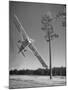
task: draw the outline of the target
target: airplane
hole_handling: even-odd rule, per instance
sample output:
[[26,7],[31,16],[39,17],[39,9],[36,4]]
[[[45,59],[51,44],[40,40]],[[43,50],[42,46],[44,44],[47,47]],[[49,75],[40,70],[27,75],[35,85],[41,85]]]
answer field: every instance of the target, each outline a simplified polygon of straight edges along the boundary
[[29,48],[40,62],[44,68],[45,67],[48,68],[48,67],[38,52],[35,46],[32,45],[34,44],[32,44],[34,40],[33,40],[30,38],[29,37],[25,31],[25,30],[21,24],[17,16],[15,15],[14,14],[14,19],[13,20],[15,21],[13,21],[21,37],[21,38],[22,39],[17,42],[21,44],[19,48],[18,44],[17,46],[19,50],[18,54],[19,53],[22,53],[24,57],[25,56],[24,52],[28,51],[26,49],[28,46]]
[[25,49],[26,47],[29,43],[27,40],[27,39],[23,41],[20,40],[17,42],[21,44],[19,48],[19,45],[17,44],[18,49],[19,49],[18,53],[22,52],[20,53],[24,54],[22,55],[25,56],[24,52],[28,51]]

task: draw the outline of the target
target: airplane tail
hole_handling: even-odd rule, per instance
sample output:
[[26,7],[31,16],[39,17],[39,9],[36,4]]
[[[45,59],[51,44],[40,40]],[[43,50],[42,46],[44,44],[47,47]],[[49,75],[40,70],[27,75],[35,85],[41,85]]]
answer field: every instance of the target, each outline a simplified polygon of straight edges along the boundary
[[[25,56],[24,52],[19,50],[18,52],[19,53],[17,54],[22,53],[23,56],[25,57]],[[18,50],[19,49],[20,49],[18,45],[17,43]]]

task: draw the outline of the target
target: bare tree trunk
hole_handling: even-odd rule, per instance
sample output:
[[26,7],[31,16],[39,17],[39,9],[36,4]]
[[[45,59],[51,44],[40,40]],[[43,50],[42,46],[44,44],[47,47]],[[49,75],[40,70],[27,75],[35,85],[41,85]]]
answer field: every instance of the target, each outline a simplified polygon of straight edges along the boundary
[[52,66],[51,55],[51,41],[49,37],[49,55],[50,63],[49,61],[50,67],[49,65],[50,69],[50,79],[52,79]]

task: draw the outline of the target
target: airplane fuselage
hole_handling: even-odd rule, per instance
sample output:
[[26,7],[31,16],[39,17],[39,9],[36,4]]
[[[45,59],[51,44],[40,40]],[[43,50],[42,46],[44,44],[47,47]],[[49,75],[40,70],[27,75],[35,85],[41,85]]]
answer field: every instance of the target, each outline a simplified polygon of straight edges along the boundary
[[19,52],[20,52],[25,49],[26,46],[29,45],[29,42],[26,38],[26,40],[21,42],[21,47],[20,45]]

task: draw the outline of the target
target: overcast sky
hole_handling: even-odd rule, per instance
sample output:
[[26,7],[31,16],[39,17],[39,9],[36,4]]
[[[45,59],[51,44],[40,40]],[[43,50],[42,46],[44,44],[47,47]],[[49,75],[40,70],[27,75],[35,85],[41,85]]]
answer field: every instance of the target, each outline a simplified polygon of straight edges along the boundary
[[[29,36],[31,38],[35,40],[35,42],[33,44],[37,49],[40,54],[43,58],[46,64],[49,66],[49,50],[48,43],[45,41],[44,36],[45,34],[41,29],[42,26],[41,21],[42,16],[49,12],[52,14],[52,17],[56,17],[55,16],[59,11],[63,11],[65,10],[65,6],[64,5],[56,4],[48,4],[44,3],[44,4],[39,3],[41,4],[35,3],[15,2],[11,2],[10,5],[9,9],[10,15],[9,14],[10,18],[9,17],[10,21],[9,20],[10,27],[10,40],[9,38],[10,42],[10,52],[9,65],[10,63],[9,68],[12,69],[32,69],[43,68],[41,64],[38,60],[29,49],[25,54],[26,58],[25,56],[24,58],[22,54],[18,54],[18,49],[16,45],[18,40],[20,39],[20,36],[18,31],[13,22],[13,18],[14,14],[16,14],[24,28],[25,28],[25,30]],[[65,32],[66,32],[64,27],[62,27],[60,22],[58,22],[61,20],[58,20],[58,21],[53,23],[54,27],[54,33],[55,31],[58,35],[59,33],[59,38],[53,40],[51,44],[52,54],[52,67],[58,67],[65,66],[65,44],[66,46],[65,41],[65,36],[66,38]]]

